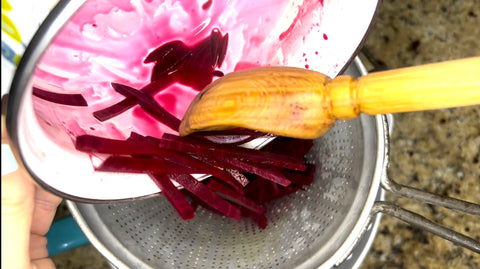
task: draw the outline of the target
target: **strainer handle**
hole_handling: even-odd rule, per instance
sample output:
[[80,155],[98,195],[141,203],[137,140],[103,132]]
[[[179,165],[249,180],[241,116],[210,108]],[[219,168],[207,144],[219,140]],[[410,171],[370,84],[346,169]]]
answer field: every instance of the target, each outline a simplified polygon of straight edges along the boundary
[[[400,219],[405,222],[411,225],[419,227],[434,234],[473,251],[480,253],[480,242],[462,234],[452,230],[432,221],[431,221],[420,215],[407,210],[391,203],[385,202],[376,202],[372,210],[372,214],[380,213],[384,213]],[[400,184],[390,179],[384,171],[381,182],[383,188],[397,195],[416,200],[422,202],[447,208],[478,216],[480,216],[480,205],[453,198],[443,196]]]
[[460,211],[469,214],[473,215],[480,216],[480,205],[461,200],[432,193],[421,190],[411,187],[400,184],[392,180],[388,176],[384,175],[382,178],[381,183],[383,188],[393,193],[401,196],[419,201],[430,204],[440,206],[454,210]]
[[389,202],[377,201],[374,205],[372,211],[372,216],[378,213],[383,213],[397,218],[409,224],[423,229],[443,238],[452,242],[475,252],[480,253],[480,242],[462,234],[429,220],[422,216],[413,212],[409,211],[394,204]]

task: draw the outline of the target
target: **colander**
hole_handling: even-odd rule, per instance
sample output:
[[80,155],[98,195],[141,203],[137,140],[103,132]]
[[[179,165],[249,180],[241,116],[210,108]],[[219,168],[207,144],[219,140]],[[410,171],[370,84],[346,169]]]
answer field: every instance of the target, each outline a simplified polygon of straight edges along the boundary
[[[193,220],[185,222],[180,219],[163,196],[127,202],[114,202],[107,204],[91,204],[68,202],[69,209],[83,231],[95,247],[117,268],[333,268],[357,268],[370,244],[364,240],[374,237],[377,227],[372,228],[378,221],[377,213],[385,213],[431,232],[476,252],[480,252],[480,242],[439,225],[416,214],[384,201],[381,196],[384,190],[424,202],[449,208],[480,216],[480,206],[466,202],[425,192],[398,184],[388,178],[386,171],[388,165],[389,115],[373,116],[362,115],[357,119],[338,122],[327,134],[316,140],[312,149],[306,157],[308,161],[317,166],[314,183],[304,191],[300,191],[267,204],[268,228],[263,230],[248,220],[234,221],[201,209]],[[359,58],[355,58],[354,67],[347,69],[347,74],[354,75],[365,74],[365,68]]]

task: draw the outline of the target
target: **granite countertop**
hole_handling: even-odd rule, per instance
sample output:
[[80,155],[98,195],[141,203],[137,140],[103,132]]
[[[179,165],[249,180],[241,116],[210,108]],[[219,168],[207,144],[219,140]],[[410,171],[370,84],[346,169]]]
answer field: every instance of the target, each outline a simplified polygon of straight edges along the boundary
[[[404,113],[394,115],[394,127],[391,139],[390,167],[387,172],[391,178],[402,184],[480,204],[480,106],[448,109],[426,112]],[[396,68],[480,55],[480,2],[447,0],[432,1],[410,0],[384,0],[381,6],[373,28],[366,41],[365,47],[372,59],[390,68]],[[383,216],[378,232],[371,249],[361,268],[480,268],[480,255],[460,247],[422,230],[410,226],[401,221],[389,216]],[[390,201],[480,241],[480,217],[467,215],[403,198],[387,193],[386,200]],[[108,264],[92,246],[88,245],[52,257],[58,268],[110,268]],[[60,208],[58,216],[65,214],[65,208]]]
[[[394,125],[391,141],[389,176],[400,183],[440,194],[462,199],[480,204],[480,106],[423,112],[405,113],[394,115]],[[391,68],[395,68],[462,58],[480,55],[480,3],[476,1],[461,1],[447,0],[435,1],[404,0],[400,1],[384,1],[376,20],[375,26],[368,38],[365,46],[373,58]],[[410,226],[390,216],[383,216],[376,238],[362,268],[480,268],[480,255],[462,248],[429,233]],[[431,206],[387,193],[386,199],[476,239],[480,241],[480,217],[462,214],[439,207]]]

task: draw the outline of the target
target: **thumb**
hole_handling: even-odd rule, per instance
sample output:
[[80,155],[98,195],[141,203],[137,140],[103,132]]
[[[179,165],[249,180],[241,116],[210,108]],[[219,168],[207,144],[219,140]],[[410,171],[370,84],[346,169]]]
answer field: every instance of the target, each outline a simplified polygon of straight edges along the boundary
[[29,245],[29,241],[30,229],[33,211],[34,186],[29,177],[20,169],[1,177],[1,193],[2,197],[1,212],[1,253],[2,257],[1,262],[2,268],[30,268]]

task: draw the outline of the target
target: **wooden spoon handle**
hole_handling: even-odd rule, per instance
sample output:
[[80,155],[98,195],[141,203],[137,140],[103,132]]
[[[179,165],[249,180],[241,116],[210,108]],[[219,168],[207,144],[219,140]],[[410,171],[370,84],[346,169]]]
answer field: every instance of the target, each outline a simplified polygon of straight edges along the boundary
[[348,76],[340,76],[332,80],[321,73],[305,69],[286,67],[263,67],[230,73],[207,86],[192,102],[183,119],[179,131],[182,136],[193,132],[208,130],[220,130],[236,127],[248,128],[279,135],[310,139],[318,137],[326,132],[338,118],[344,120],[354,118],[361,112],[372,115],[390,113],[436,109],[480,104],[480,57],[372,73],[358,79]]
[[359,107],[361,112],[372,115],[379,114],[428,110],[473,105],[480,104],[480,57],[464,59],[404,68],[387,71],[372,73],[358,79],[356,83],[356,89]]

